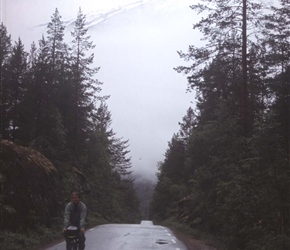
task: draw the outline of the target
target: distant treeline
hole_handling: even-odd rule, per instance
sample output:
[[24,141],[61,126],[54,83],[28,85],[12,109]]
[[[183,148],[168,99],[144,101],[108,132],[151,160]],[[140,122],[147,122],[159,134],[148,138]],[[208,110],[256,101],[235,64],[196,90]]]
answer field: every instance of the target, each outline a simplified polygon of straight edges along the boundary
[[[290,52],[290,1],[281,1],[279,6],[267,8],[257,1],[212,1],[208,0],[203,4],[193,5],[192,9],[204,14],[203,19],[192,26],[204,35],[205,45],[198,47],[191,45],[187,53],[179,52],[181,58],[185,59],[191,66],[177,66],[176,70],[187,75],[188,83],[188,90],[196,92],[196,109],[189,108],[180,125],[180,130],[172,137],[165,154],[165,159],[159,163],[158,181],[151,206],[152,215],[156,220],[175,219],[198,231],[214,236],[224,244],[224,249],[232,250],[239,249],[255,250],[260,249],[282,250],[290,249]],[[243,54],[244,27],[247,27],[246,45],[246,54]],[[242,65],[246,61],[246,68]],[[245,3],[247,8],[243,8]]]
[[[42,226],[49,227],[54,219],[50,216],[61,217],[65,203],[69,200],[70,194],[73,190],[79,190],[83,195],[83,199],[87,205],[90,215],[95,215],[103,218],[109,222],[139,222],[139,202],[133,184],[131,165],[131,160],[128,154],[129,141],[118,138],[111,127],[112,119],[106,103],[107,96],[101,96],[101,83],[95,78],[99,68],[93,67],[94,54],[91,52],[94,47],[85,27],[86,17],[80,9],[77,16],[71,36],[71,42],[67,44],[64,40],[65,27],[57,8],[47,26],[47,33],[37,43],[32,43],[30,51],[26,52],[20,37],[13,45],[11,37],[2,22],[0,26],[1,43],[0,52],[1,80],[0,120],[2,145],[12,155],[1,153],[1,166],[0,170],[1,182],[1,230],[24,231]],[[42,184],[43,178],[34,178],[33,174],[29,175],[29,171],[24,175],[18,174],[31,168],[31,174],[36,166],[43,166],[40,154],[46,157],[56,169],[54,179],[50,181],[46,179],[46,185]],[[23,160],[26,154],[29,159]],[[45,171],[44,166],[38,169]],[[15,180],[11,184],[8,180]],[[29,153],[30,148],[34,153]],[[47,176],[38,174],[35,176]],[[12,220],[8,218],[19,218]]]

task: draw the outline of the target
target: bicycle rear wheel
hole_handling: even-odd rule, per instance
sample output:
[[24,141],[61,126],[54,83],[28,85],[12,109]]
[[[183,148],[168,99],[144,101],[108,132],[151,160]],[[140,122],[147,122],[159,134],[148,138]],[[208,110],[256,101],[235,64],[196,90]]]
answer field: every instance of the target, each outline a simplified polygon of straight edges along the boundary
[[78,242],[74,241],[76,242],[67,242],[66,249],[67,250],[78,250]]
[[78,242],[76,240],[73,245],[73,249],[72,247],[73,250],[78,250],[79,249],[78,246]]
[[66,245],[66,250],[74,250],[72,248],[72,244],[69,242],[67,242]]

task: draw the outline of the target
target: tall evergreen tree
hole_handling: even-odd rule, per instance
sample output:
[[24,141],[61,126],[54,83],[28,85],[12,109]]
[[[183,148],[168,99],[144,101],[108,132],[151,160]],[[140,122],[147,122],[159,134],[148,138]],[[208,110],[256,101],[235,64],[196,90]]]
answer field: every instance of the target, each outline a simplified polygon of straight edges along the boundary
[[50,81],[52,89],[52,91],[55,85],[57,86],[58,76],[60,72],[59,71],[63,62],[64,58],[64,50],[65,46],[63,41],[64,35],[64,25],[62,19],[61,21],[61,16],[57,8],[52,16],[50,21],[47,26],[47,44],[49,48],[48,53],[48,57],[50,69]]
[[35,124],[31,129],[34,135],[31,144],[33,144],[36,149],[40,150],[43,154],[52,159],[57,159],[56,154],[58,154],[64,150],[65,138],[65,129],[63,123],[63,115],[60,111],[60,107],[59,103],[62,98],[60,90],[64,82],[63,74],[65,66],[64,67],[65,58],[67,57],[66,46],[63,41],[64,31],[64,26],[59,13],[57,9],[56,9],[47,26],[47,39],[43,36],[41,40],[39,40],[39,47],[37,52],[35,51],[35,47],[32,47],[31,56],[31,74],[30,88],[28,96],[34,101],[27,101],[32,105],[31,110],[33,110]]
[[45,109],[49,102],[50,95],[47,94],[50,93],[48,81],[49,66],[48,65],[48,46],[47,42],[43,36],[39,41],[39,46],[36,60],[35,65],[32,66],[31,70],[31,74],[30,89],[29,87],[30,92],[30,96],[33,101],[31,109],[35,116],[33,120],[35,121],[35,125],[33,127],[34,134],[33,135],[33,139],[36,139],[42,135],[42,126],[46,122],[42,115]]
[[265,15],[265,28],[263,31],[263,42],[267,49],[265,57],[265,62],[268,69],[268,76],[267,87],[269,88],[271,95],[268,99],[271,117],[271,123],[275,129],[275,135],[270,135],[278,140],[276,142],[276,147],[273,148],[273,153],[280,156],[278,159],[273,156],[279,167],[275,168],[279,173],[280,184],[275,185],[282,198],[280,199],[281,208],[279,212],[281,216],[280,233],[289,235],[290,227],[290,210],[289,206],[290,180],[289,172],[290,168],[290,79],[290,57],[289,53],[290,47],[290,33],[289,29],[290,21],[290,2],[281,0],[276,6],[271,7],[272,13]]
[[0,89],[1,87],[0,94],[0,103],[1,101],[0,110],[0,133],[2,138],[4,138],[8,139],[9,137],[9,132],[8,132],[10,124],[9,125],[8,112],[9,108],[8,103],[9,98],[8,93],[9,93],[8,88],[8,72],[9,58],[10,60],[12,50],[11,37],[8,33],[6,28],[2,22],[0,25],[0,38],[1,36],[0,45]]
[[289,1],[280,1],[280,7],[272,7],[273,13],[265,16],[266,25],[264,26],[268,29],[264,32],[265,37],[264,42],[270,49],[266,56],[269,67],[271,73],[271,69],[278,69],[274,71],[277,76],[273,79],[271,74],[270,76],[270,82],[269,86],[271,90],[273,90],[275,97],[274,106],[281,105],[280,109],[283,113],[279,117],[285,121],[280,121],[284,131],[283,135],[286,140],[286,151],[288,155],[288,160],[289,162],[290,148],[290,109],[289,104],[290,84],[289,80],[290,60],[289,49],[290,51],[290,33],[289,29],[290,21],[290,5]]
[[129,145],[128,144],[129,140],[124,140],[121,138],[116,138],[115,132],[111,129],[112,121],[111,114],[106,103],[102,102],[97,111],[96,116],[97,120],[96,121],[96,129],[101,132],[108,138],[108,142],[107,146],[110,160],[110,164],[113,170],[117,172],[119,176],[125,177],[129,177],[132,172],[130,169],[132,168],[131,159],[128,155],[130,152],[128,149]]
[[[63,123],[63,117],[58,106],[58,101],[61,97],[59,93],[61,84],[59,76],[52,76],[51,51],[49,42],[43,36],[41,40],[39,40],[39,47],[36,52],[34,47],[32,47],[32,54],[29,58],[33,58],[33,63],[30,62],[31,68],[30,68],[27,94],[25,100],[27,106],[26,111],[26,115],[32,120],[28,121],[29,126],[24,127],[27,134],[25,138],[30,142],[26,142],[41,152],[47,157],[51,159],[57,160],[57,155],[59,155],[63,152],[65,143],[65,129]],[[51,82],[55,79],[54,83]]]
[[183,117],[182,122],[179,122],[180,128],[180,132],[179,130],[180,136],[183,140],[186,146],[187,145],[188,145],[189,138],[192,132],[192,130],[196,125],[197,127],[198,120],[197,122],[197,117],[195,114],[194,110],[190,107],[189,107],[185,116]]
[[6,63],[10,55],[12,47],[11,40],[11,35],[8,34],[6,26],[5,27],[3,23],[1,23],[0,26],[1,41],[0,44],[1,45],[0,47],[1,51],[0,56],[0,63],[1,67]]
[[40,52],[37,47],[35,43],[33,42],[29,53],[27,53],[28,59],[28,66],[26,76],[27,76],[25,86],[26,91],[23,100],[21,107],[22,118],[19,135],[19,139],[22,145],[29,146],[32,141],[37,137],[37,133],[38,129],[40,122],[40,115],[46,98],[45,91],[43,88],[44,84],[44,80],[45,76],[41,76],[41,72],[43,72],[41,68],[40,58],[38,56]]
[[111,163],[111,158],[110,149],[112,138],[115,135],[111,127],[111,115],[107,108],[106,104],[102,103],[97,110],[96,115],[95,126],[94,130],[91,134],[89,140],[85,143],[86,150],[85,154],[86,160],[83,164],[81,170],[87,175],[90,180],[92,190],[91,195],[93,199],[89,201],[93,210],[101,214],[109,216],[114,216],[114,211],[115,205],[113,204],[114,200],[114,192],[116,187],[116,183],[115,179],[113,175],[114,171],[114,167]]
[[[203,40],[208,41],[204,46],[198,47],[191,45],[187,53],[179,52],[180,57],[192,62],[192,66],[181,66],[176,68],[177,72],[182,72],[189,75],[188,80],[188,88],[197,90],[200,96],[204,95],[201,88],[204,84],[204,69],[214,60],[218,58],[222,60],[227,60],[232,69],[227,76],[232,83],[236,85],[235,90],[239,95],[237,98],[240,110],[241,122],[245,131],[250,123],[248,117],[248,96],[247,67],[244,62],[248,62],[245,54],[246,42],[249,46],[251,44],[249,36],[245,39],[245,32],[247,22],[249,22],[249,29],[255,30],[260,22],[258,12],[262,6],[254,1],[229,0],[231,1],[204,1],[209,3],[192,5],[191,8],[199,13],[207,12],[208,16],[192,26],[203,34]],[[223,86],[218,86],[218,91],[223,89]],[[247,9],[247,17],[245,14],[245,6]]]
[[71,79],[74,90],[74,94],[73,119],[71,123],[71,127],[69,131],[72,139],[71,146],[75,155],[77,155],[78,150],[87,137],[86,132],[92,130],[92,125],[90,121],[90,117],[93,116],[95,106],[94,106],[98,98],[97,94],[101,91],[100,82],[96,79],[94,79],[95,75],[100,69],[96,67],[91,67],[94,59],[94,54],[87,55],[95,46],[90,40],[90,36],[87,35],[87,27],[85,29],[86,17],[82,12],[80,8],[79,10],[73,32],[71,32],[72,38],[71,58],[72,60],[72,79]]
[[289,57],[290,41],[289,35],[290,13],[290,5],[289,1],[279,0],[280,6],[278,7],[272,6],[271,9],[272,10],[271,14],[267,14],[263,19],[265,22],[265,27],[263,30],[263,43],[267,46],[267,50],[266,61],[269,67],[270,71],[269,73],[276,72],[285,72],[289,66],[290,61]]
[[185,196],[186,196],[185,175],[184,166],[185,168],[185,145],[183,140],[176,134],[174,134],[171,140],[168,144],[168,149],[166,150],[165,157],[164,161],[158,163],[158,174],[157,172],[158,181],[155,188],[155,191],[151,205],[152,213],[154,213],[154,217],[157,219],[164,219],[169,217],[171,212],[175,207],[177,202]]
[[22,124],[20,124],[22,119],[23,114],[21,108],[26,90],[26,85],[25,81],[27,80],[27,54],[24,49],[24,46],[22,42],[19,38],[13,47],[12,52],[11,58],[9,62],[9,73],[8,90],[9,100],[8,104],[10,108],[8,114],[9,124],[11,124],[10,133],[10,137],[12,141],[19,138],[19,134],[17,137],[17,132]]

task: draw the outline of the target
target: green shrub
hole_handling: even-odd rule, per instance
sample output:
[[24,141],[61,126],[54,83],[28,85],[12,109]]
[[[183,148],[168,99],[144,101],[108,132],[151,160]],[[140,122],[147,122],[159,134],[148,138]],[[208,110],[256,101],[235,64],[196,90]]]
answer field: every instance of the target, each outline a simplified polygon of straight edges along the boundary
[[0,249],[11,250],[20,250],[18,249],[27,250],[36,249],[39,247],[49,243],[54,240],[58,239],[62,237],[60,228],[47,228],[43,226],[37,226],[32,232],[32,230],[25,232],[2,231],[0,235],[0,244],[1,248]]

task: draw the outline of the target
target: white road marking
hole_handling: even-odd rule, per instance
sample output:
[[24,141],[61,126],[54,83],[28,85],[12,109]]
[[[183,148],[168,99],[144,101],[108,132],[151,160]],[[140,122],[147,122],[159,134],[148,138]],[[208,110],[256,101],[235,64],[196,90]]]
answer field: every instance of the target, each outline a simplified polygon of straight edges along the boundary
[[170,240],[175,244],[176,244],[176,241],[173,239]]

